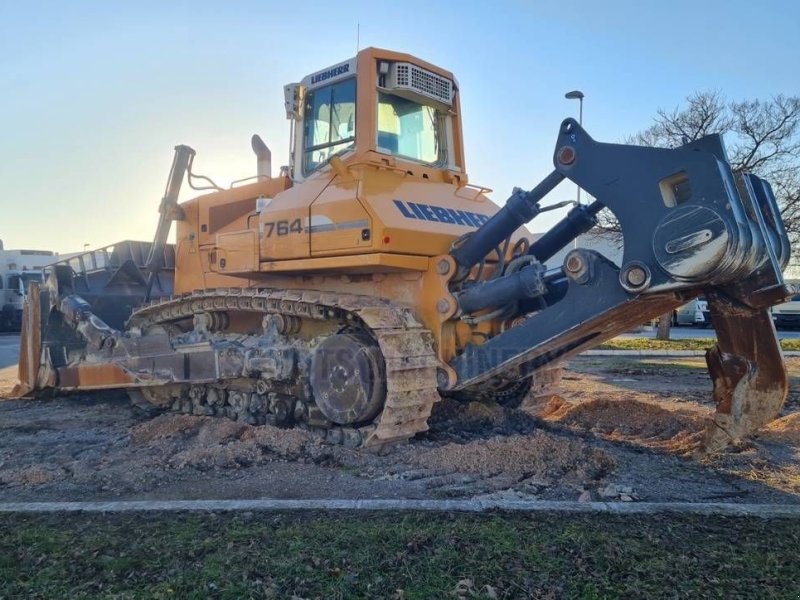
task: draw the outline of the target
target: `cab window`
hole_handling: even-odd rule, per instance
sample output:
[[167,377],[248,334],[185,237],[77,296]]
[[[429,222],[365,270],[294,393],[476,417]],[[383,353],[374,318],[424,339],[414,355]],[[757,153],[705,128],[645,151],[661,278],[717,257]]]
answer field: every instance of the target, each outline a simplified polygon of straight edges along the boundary
[[303,173],[308,174],[326,162],[333,156],[352,148],[355,142],[355,114],[356,82],[355,77],[347,80],[309,91],[306,95],[304,118],[303,153]]
[[443,138],[445,115],[435,108],[392,94],[380,92],[378,100],[378,126],[377,143],[378,151],[395,155],[428,164],[444,164],[446,160]]

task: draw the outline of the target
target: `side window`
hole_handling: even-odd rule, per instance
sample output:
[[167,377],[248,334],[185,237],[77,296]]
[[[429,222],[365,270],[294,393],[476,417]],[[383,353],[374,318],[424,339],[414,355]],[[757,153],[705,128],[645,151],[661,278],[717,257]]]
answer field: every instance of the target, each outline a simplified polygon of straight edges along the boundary
[[378,108],[378,133],[377,142],[378,150],[429,164],[443,163],[447,160],[441,142],[444,118],[434,107],[428,106],[390,94],[379,93]]
[[306,175],[326,162],[334,155],[353,147],[355,140],[355,114],[356,80],[352,78],[345,81],[313,90],[306,95],[306,101],[304,119],[303,154],[303,170]]

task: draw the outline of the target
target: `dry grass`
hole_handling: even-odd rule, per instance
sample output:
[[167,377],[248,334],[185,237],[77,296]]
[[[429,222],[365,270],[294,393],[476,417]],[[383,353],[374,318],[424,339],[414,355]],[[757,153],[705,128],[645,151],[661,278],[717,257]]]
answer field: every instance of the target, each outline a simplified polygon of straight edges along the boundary
[[[597,347],[598,349],[613,350],[684,350],[703,351],[711,347],[715,344],[715,339],[711,338],[688,338],[665,340],[658,340],[650,338],[614,338]],[[790,350],[795,351],[800,350],[800,339],[781,339],[780,344],[783,350]]]

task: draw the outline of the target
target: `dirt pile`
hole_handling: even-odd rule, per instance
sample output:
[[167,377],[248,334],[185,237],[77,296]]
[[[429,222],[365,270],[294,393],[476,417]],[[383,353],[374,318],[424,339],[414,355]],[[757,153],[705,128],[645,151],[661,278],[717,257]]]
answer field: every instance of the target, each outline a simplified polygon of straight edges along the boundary
[[524,411],[504,408],[496,403],[476,401],[465,403],[453,399],[445,398],[435,405],[428,422],[430,429],[428,437],[437,441],[448,440],[471,440],[478,436],[507,435],[530,433],[536,429],[536,419]]
[[[693,381],[658,368],[640,380],[618,380],[615,371],[621,365],[592,357],[573,361],[574,374],[564,378],[562,398],[531,397],[522,411],[487,403],[443,400],[435,405],[428,432],[409,442],[374,451],[322,444],[307,430],[254,427],[225,419],[176,414],[145,418],[121,393],[86,394],[40,401],[0,401],[0,501],[92,500],[97,499],[274,498],[486,498],[576,500],[581,496],[619,500],[625,495],[651,501],[799,502],[800,490],[797,455],[800,450],[800,413],[782,418],[765,428],[758,439],[711,458],[690,455],[690,448],[701,439],[710,405],[681,390]],[[800,389],[800,360],[792,368],[792,390]],[[626,360],[634,369],[642,361]],[[787,403],[786,413],[797,410]]]
[[475,441],[464,444],[450,443],[418,454],[412,461],[417,466],[438,471],[477,474],[487,477],[502,474],[519,478],[594,480],[599,479],[613,468],[615,462],[606,452],[589,446],[581,440],[565,437],[542,431],[537,431],[531,434]]
[[768,441],[796,446],[800,446],[800,413],[793,413],[777,419],[761,430],[759,437]]
[[621,399],[598,399],[574,402],[556,398],[543,405],[533,408],[535,415],[550,422],[556,422],[577,431],[591,433],[612,441],[623,441],[652,448],[681,454],[694,452],[702,442],[707,416],[697,411],[664,408],[653,402],[625,398]]
[[172,415],[166,414],[154,418],[131,428],[130,435],[131,441],[136,444],[146,444],[157,440],[175,438],[179,436],[189,437],[196,434],[204,423],[204,419],[198,417],[186,415]]
[[256,427],[225,419],[183,415],[165,414],[131,428],[130,436],[131,444],[145,446],[158,450],[167,464],[176,468],[193,467],[203,470],[213,468],[245,466],[267,462],[277,459],[294,460],[304,458],[313,459],[320,454],[320,446],[310,433],[297,429],[287,430],[265,425]]

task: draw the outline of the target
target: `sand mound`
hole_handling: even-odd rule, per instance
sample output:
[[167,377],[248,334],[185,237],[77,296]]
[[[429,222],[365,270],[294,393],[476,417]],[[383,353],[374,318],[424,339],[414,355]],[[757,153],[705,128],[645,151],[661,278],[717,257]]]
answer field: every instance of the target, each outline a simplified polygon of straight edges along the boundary
[[800,446],[800,413],[793,413],[775,420],[761,430],[760,435],[764,440],[780,443],[785,443],[794,446]]
[[630,399],[611,400],[607,399],[600,399],[581,402],[550,402],[539,415],[549,421],[557,422],[577,430],[593,433],[612,440],[626,441],[646,446],[680,453],[691,452],[700,446],[706,424],[706,416],[697,412],[685,410],[668,410],[653,403]]
[[318,445],[308,432],[295,429],[281,429],[266,425],[256,427],[226,419],[184,415],[165,414],[131,428],[130,439],[132,444],[143,445],[158,449],[168,464],[176,468],[195,467],[203,470],[218,467],[235,467],[262,463],[276,458],[293,459],[314,456]]
[[450,444],[430,450],[415,457],[414,461],[418,466],[436,470],[476,474],[487,476],[501,473],[527,477],[566,478],[573,476],[582,480],[599,478],[612,469],[614,464],[613,459],[604,451],[592,448],[580,440],[566,438],[542,431],[537,431],[528,435],[518,435],[485,441],[476,441],[465,444]]
[[18,370],[17,365],[12,365],[7,367],[0,369],[0,399],[6,399],[10,397],[13,390],[17,383]]

